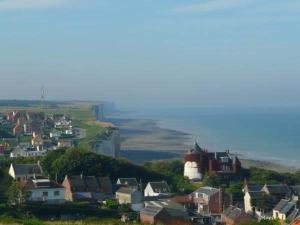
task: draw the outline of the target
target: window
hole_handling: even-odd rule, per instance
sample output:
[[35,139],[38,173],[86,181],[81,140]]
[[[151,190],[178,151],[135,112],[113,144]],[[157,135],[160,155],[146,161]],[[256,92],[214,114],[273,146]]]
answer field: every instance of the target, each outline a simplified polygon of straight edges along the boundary
[[48,196],[48,192],[43,192],[43,196],[45,197]]
[[54,191],[54,196],[59,196],[60,195],[60,191]]

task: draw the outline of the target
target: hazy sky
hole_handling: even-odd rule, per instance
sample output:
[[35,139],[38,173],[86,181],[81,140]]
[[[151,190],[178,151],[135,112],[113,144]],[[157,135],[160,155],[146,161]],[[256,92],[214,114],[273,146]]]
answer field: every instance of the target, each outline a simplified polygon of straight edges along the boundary
[[201,0],[195,1],[179,0],[0,0],[0,98],[37,99],[42,85],[46,87],[48,99],[75,99],[110,100],[122,105],[160,104],[165,105],[254,105],[299,105],[300,87],[300,0]]

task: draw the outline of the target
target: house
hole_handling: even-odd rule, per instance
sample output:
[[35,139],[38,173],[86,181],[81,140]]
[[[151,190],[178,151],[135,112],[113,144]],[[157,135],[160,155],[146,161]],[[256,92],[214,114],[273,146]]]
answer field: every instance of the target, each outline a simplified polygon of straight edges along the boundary
[[116,198],[119,204],[130,204],[132,209],[135,211],[139,211],[143,206],[143,197],[142,193],[138,190],[134,188],[130,187],[120,187],[116,192]]
[[118,178],[116,185],[119,187],[130,187],[138,189],[139,187],[139,185],[136,178]]
[[32,135],[34,133],[41,133],[43,129],[43,123],[40,121],[29,121],[25,123],[24,122],[23,128],[24,134],[27,135]]
[[112,196],[112,185],[110,179],[107,177],[84,176],[83,175],[71,176],[66,175],[64,180],[62,184],[65,189],[66,194],[65,195],[66,200],[69,201],[75,201],[84,200],[97,201],[105,199]]
[[28,179],[30,179],[36,176],[42,176],[43,172],[42,168],[39,163],[37,164],[15,164],[13,163],[10,165],[9,174],[14,180],[21,181],[25,181]]
[[[273,212],[273,219],[276,219],[285,220],[293,213],[295,213],[299,211],[297,208],[297,202],[292,200],[282,199],[281,199],[279,203],[274,207]],[[298,211],[295,211],[296,210]]]
[[193,199],[191,195],[184,195],[178,196],[178,195],[174,197],[173,196],[172,200],[179,204],[180,204],[185,208],[191,210],[196,210],[196,207],[194,203]]
[[224,210],[221,215],[221,221],[227,225],[243,224],[247,224],[255,220],[252,216],[248,214],[243,210],[237,207],[234,206],[230,206]]
[[34,132],[33,135],[31,142],[31,143],[33,147],[42,146],[43,144],[43,140],[42,135],[36,132]]
[[169,199],[165,199],[167,200],[153,201],[145,202],[145,208],[143,208],[140,212],[140,219],[142,223],[155,224],[161,223],[166,224],[190,224],[187,210],[185,209],[179,204]]
[[300,216],[296,219],[295,219],[291,225],[300,225]]
[[267,184],[263,185],[255,185],[257,184],[252,185],[246,183],[243,189],[244,195],[244,208],[247,213],[253,214],[260,218],[273,218],[273,213],[272,211],[281,199],[290,199],[293,194],[291,187],[285,184],[277,184],[271,185]]
[[38,121],[36,122],[44,121],[46,118],[46,116],[44,112],[27,112],[26,115],[28,121]]
[[13,132],[14,136],[19,136],[23,134],[23,128],[22,124],[18,123],[17,123],[13,129]]
[[298,218],[300,218],[300,209],[298,208],[300,206],[297,206],[297,208],[294,209],[288,216],[286,220],[289,221],[294,221]]
[[145,197],[152,196],[159,196],[157,197],[166,196],[170,196],[171,194],[171,190],[168,184],[164,181],[159,181],[161,182],[149,182],[146,187],[144,191],[144,195]]
[[10,154],[10,158],[27,157],[33,157],[42,156],[46,156],[47,152],[47,150],[45,150],[40,146],[36,147],[38,148],[30,147],[23,147],[19,145],[17,146],[16,146]]
[[49,137],[51,138],[58,139],[62,136],[62,131],[61,131],[54,129],[49,133]]
[[193,181],[202,180],[205,174],[211,175],[219,173],[229,175],[233,175],[237,173],[241,168],[241,164],[237,156],[230,153],[228,149],[224,152],[209,152],[199,147],[196,141],[194,147],[188,151],[184,158],[184,176]]
[[42,178],[35,178],[31,179],[28,179],[24,185],[25,199],[26,202],[42,202],[50,204],[61,204],[65,202],[65,192],[64,187],[55,182],[48,179]]
[[59,121],[64,120],[67,118],[63,115],[65,114],[53,114],[52,119],[54,122],[58,122]]
[[2,141],[6,149],[7,148],[11,148],[18,145],[18,139],[16,138],[3,138]]
[[230,204],[230,197],[220,189],[215,188],[205,186],[207,187],[202,187],[198,189],[189,195],[193,198],[193,202],[196,204],[197,210],[197,212],[202,215],[221,214],[221,211],[222,213],[224,207],[228,207]]
[[73,130],[72,126],[70,126],[65,130],[65,134],[68,135],[73,135]]
[[73,146],[73,141],[69,139],[60,139],[57,144],[57,149],[68,148],[74,147]]
[[167,214],[167,210],[162,207],[156,206],[154,205],[150,205],[141,210],[140,215],[140,221],[144,224],[160,224],[160,223],[164,224],[171,219],[168,213]]

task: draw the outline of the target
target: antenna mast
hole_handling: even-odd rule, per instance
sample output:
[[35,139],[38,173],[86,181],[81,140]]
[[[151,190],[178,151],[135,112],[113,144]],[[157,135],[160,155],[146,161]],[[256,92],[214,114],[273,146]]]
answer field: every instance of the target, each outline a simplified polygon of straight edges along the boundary
[[42,110],[46,110],[46,104],[45,100],[46,92],[44,86],[42,86],[41,89],[41,107],[40,105],[41,109]]

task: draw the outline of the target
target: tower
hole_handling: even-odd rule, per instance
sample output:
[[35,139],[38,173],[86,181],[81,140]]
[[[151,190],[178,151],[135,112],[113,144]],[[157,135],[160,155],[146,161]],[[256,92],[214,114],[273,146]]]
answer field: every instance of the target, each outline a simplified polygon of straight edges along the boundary
[[46,106],[45,99],[46,94],[44,86],[42,86],[41,89],[40,104],[41,110],[45,110]]
[[203,151],[195,141],[194,147],[185,155],[184,160],[184,176],[191,180],[195,180],[194,181],[198,180],[202,180],[203,176],[203,173],[201,168],[202,166]]

